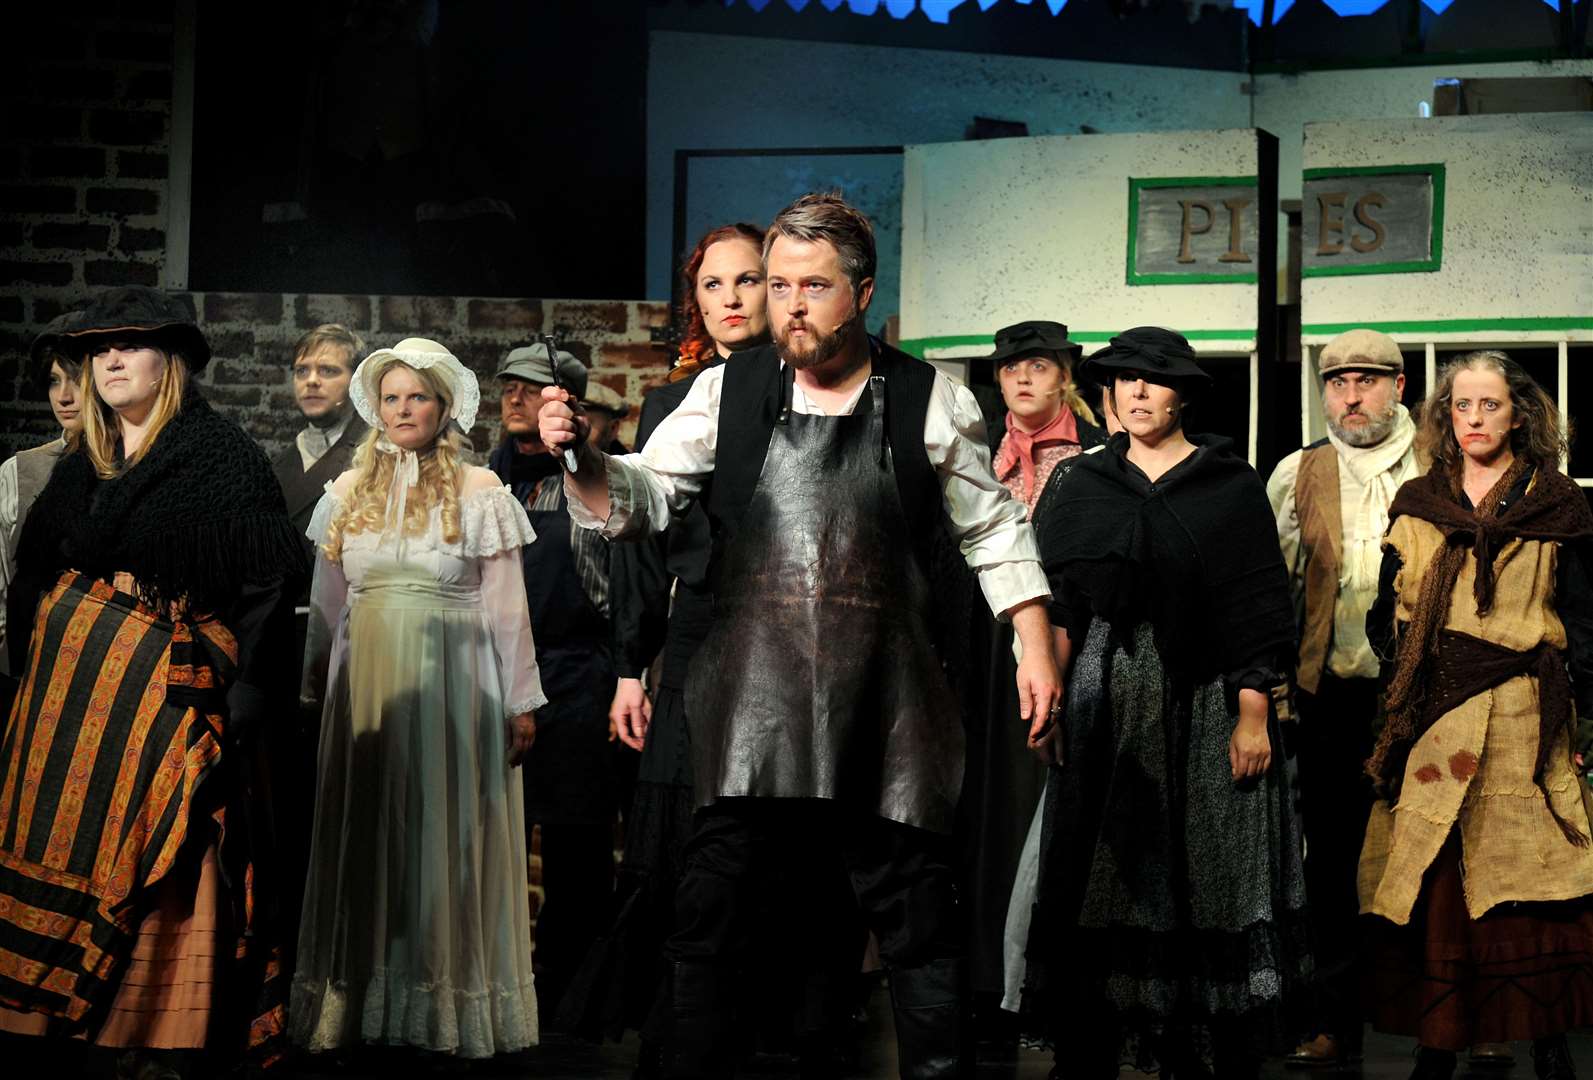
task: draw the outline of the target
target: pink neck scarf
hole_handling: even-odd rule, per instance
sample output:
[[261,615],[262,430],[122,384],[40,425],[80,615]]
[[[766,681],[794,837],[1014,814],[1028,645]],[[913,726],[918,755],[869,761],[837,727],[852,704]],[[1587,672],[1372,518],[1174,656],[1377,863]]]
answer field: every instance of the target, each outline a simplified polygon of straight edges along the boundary
[[1006,417],[1006,434],[996,455],[995,470],[999,479],[1008,476],[1014,463],[1021,467],[1025,499],[1032,498],[1036,472],[1035,452],[1040,446],[1060,442],[1078,443],[1077,421],[1068,406],[1063,405],[1057,416],[1039,430],[1029,433],[1019,428],[1010,409]]

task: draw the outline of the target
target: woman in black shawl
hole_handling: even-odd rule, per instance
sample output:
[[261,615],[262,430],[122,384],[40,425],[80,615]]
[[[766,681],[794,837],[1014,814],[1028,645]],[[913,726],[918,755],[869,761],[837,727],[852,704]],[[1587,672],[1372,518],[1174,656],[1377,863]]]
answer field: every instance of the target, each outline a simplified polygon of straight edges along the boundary
[[27,518],[19,543],[17,579],[8,597],[13,662],[23,681],[0,744],[0,1030],[26,1034],[74,1034],[146,1059],[122,1063],[129,1075],[181,1076],[189,1053],[255,1047],[266,1061],[284,1020],[270,915],[249,843],[251,794],[259,795],[247,748],[265,717],[268,686],[284,659],[265,646],[290,639],[280,618],[304,559],[268,461],[237,424],[210,409],[191,377],[209,360],[209,347],[185,307],[154,289],[129,286],[100,295],[63,339],[82,362],[83,432],[74,435]]
[[1125,429],[1099,454],[1079,458],[1058,495],[1069,511],[1043,522],[1039,539],[1056,598],[1052,619],[1068,692],[1059,730],[1039,718],[1030,741],[1057,765],[1049,787],[1039,884],[1030,933],[1025,1009],[1057,1038],[1057,1078],[1115,1078],[1121,1062],[1160,1066],[1162,1077],[1204,1076],[1207,1049],[1222,1080],[1257,1077],[1262,1054],[1289,1034],[1279,1008],[1307,973],[1302,864],[1270,696],[1284,683],[1294,645],[1291,601],[1262,482],[1225,438],[1184,435],[1182,419],[1187,402],[1210,382],[1183,337],[1157,327],[1128,330],[1084,364],[1089,376],[1111,387],[1110,405]]

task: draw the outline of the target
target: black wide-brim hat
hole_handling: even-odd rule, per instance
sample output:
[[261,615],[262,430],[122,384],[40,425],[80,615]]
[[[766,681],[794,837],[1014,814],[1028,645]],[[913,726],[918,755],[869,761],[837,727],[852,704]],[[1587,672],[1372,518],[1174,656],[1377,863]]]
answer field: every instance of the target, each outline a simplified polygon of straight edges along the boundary
[[47,381],[50,361],[58,355],[72,357],[77,350],[66,343],[65,336],[79,325],[83,314],[79,311],[71,311],[59,315],[48,323],[43,331],[34,338],[29,350],[29,365],[31,374],[43,381]]
[[1002,328],[995,333],[995,351],[987,356],[976,358],[998,364],[1011,360],[1044,354],[1075,359],[1082,353],[1082,346],[1068,339],[1068,327],[1060,322],[1041,320],[1030,320]]
[[81,359],[89,354],[96,345],[110,339],[148,342],[168,352],[182,353],[191,372],[197,373],[207,365],[211,357],[210,347],[188,308],[174,297],[160,290],[144,286],[132,285],[109,289],[95,297],[82,311],[77,327],[59,334],[68,349]]
[[1111,338],[1108,347],[1093,354],[1081,366],[1081,372],[1093,381],[1103,386],[1111,383],[1117,371],[1127,370],[1140,372],[1147,381],[1170,386],[1187,395],[1205,390],[1212,385],[1212,377],[1197,364],[1194,351],[1186,338],[1174,331],[1158,327],[1135,327]]

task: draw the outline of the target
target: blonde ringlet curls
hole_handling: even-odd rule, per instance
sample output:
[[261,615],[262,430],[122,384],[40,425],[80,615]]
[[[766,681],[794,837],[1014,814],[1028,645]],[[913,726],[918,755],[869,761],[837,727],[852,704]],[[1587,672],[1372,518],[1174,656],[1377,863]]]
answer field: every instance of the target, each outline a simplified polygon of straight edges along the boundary
[[[401,533],[406,536],[425,535],[432,510],[439,507],[442,541],[457,545],[461,538],[459,486],[469,443],[449,419],[431,446],[419,452],[419,479],[408,495]],[[322,548],[330,561],[340,562],[345,537],[364,532],[380,532],[384,525],[389,494],[399,455],[377,450],[382,431],[372,427],[356,450],[353,461],[355,476],[351,492],[332,519]],[[445,415],[451,417],[455,405],[447,384],[429,369],[411,367],[395,357],[375,372],[373,382],[380,387],[382,377],[395,366],[408,367],[438,400]]]

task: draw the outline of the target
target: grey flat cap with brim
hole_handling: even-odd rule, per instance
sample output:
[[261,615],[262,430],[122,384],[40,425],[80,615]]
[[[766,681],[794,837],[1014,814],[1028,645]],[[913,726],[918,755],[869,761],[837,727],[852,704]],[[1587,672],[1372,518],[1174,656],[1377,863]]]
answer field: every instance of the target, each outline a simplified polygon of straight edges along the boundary
[[[552,368],[548,360],[548,351],[546,345],[538,343],[516,348],[509,352],[496,373],[496,378],[518,378],[537,385],[554,385]],[[587,391],[588,369],[570,353],[560,350],[556,353],[560,375],[565,388],[577,399],[585,397]]]

